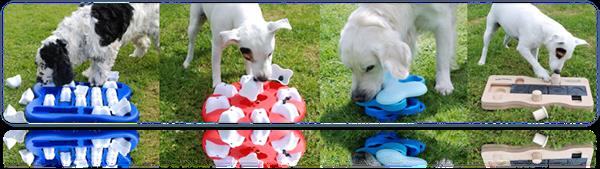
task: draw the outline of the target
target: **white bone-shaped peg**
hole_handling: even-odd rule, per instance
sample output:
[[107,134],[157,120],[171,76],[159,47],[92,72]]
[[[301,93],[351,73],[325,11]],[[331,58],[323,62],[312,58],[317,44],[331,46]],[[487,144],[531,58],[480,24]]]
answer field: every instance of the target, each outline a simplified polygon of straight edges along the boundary
[[93,167],[97,167],[101,166],[102,160],[103,148],[101,147],[92,147],[91,150],[91,162]]
[[108,74],[107,81],[118,81],[119,77],[119,72],[117,71],[110,71]]
[[290,132],[282,138],[281,139],[272,141],[271,144],[274,150],[279,153],[283,153],[284,149],[287,153],[288,152],[296,148],[297,145],[300,138],[293,133],[295,132]]
[[20,104],[25,105],[29,104],[34,98],[34,94],[31,89],[32,88],[28,88],[22,95],[19,101]]
[[46,94],[44,98],[43,105],[44,106],[54,106],[55,104],[55,96],[52,94]]
[[115,166],[117,162],[117,158],[119,153],[115,148],[111,147],[109,147],[107,152],[106,155],[105,160],[107,165],[110,166]]
[[75,106],[78,106],[83,107],[87,106],[87,101],[85,96],[76,96],[76,102]]
[[77,85],[74,90],[76,102],[75,106],[80,106],[82,107],[87,106],[87,102],[86,97],[89,87],[88,86],[78,85]]
[[59,153],[61,164],[64,168],[66,168],[70,166],[71,166],[72,161],[71,157],[71,153],[69,152],[61,152]]
[[226,96],[219,96],[215,97],[210,97],[207,99],[206,108],[206,113],[209,114],[218,109],[227,109],[231,106]]
[[63,86],[63,88],[61,90],[60,97],[59,101],[62,102],[69,102],[71,101],[71,97],[72,93],[71,88],[67,86]]
[[301,156],[301,152],[297,152],[295,153],[287,154],[287,155],[283,153],[278,153],[277,156],[277,163],[281,165],[287,165],[292,167],[297,165]]
[[117,83],[114,81],[107,81],[103,84],[102,88],[112,88],[117,89],[118,87]]
[[111,143],[109,147],[109,148],[113,148],[121,154],[121,155],[126,156],[130,152],[131,148],[131,142],[130,142],[123,138],[116,138],[112,139]]
[[280,67],[280,66],[276,64],[272,64],[272,75],[270,79],[273,80],[279,81],[281,83],[285,85],[288,85],[291,78],[293,74],[293,71],[290,69],[284,69]]
[[118,103],[119,101],[117,91],[115,88],[109,88],[107,89],[106,90],[106,94],[107,102],[108,106],[113,106],[113,105]]
[[99,87],[93,87],[91,91],[91,106],[103,106],[102,93],[101,88]]
[[267,141],[270,134],[270,130],[253,130],[252,134],[251,135],[251,141],[256,145],[265,145]]
[[239,120],[240,119],[244,117],[245,115],[242,109],[239,108],[234,106],[232,106],[227,110],[221,113],[218,123],[237,123]]
[[111,114],[111,109],[107,106],[95,106],[94,108],[93,106],[92,113],[90,114],[95,115],[105,115],[110,116]]
[[288,88],[284,89],[279,89],[277,92],[277,96],[278,100],[283,100],[288,99],[300,102],[302,101],[302,99],[297,89],[295,88]]
[[236,130],[218,130],[218,132],[222,141],[226,143],[232,148],[234,148],[240,146],[244,142],[245,138],[246,137],[241,136]]
[[207,154],[210,158],[215,157],[224,158],[228,156],[230,149],[229,145],[220,145],[210,141],[211,140],[207,140],[205,145]]
[[221,83],[216,86],[213,94],[218,94],[224,96],[228,98],[232,97],[237,94],[238,94],[238,90],[233,85],[224,83]]
[[6,147],[10,150],[16,143],[23,143],[24,141],[25,136],[27,132],[27,130],[9,130],[4,134],[3,138],[3,142],[8,146]]
[[55,151],[54,147],[43,147],[42,149],[44,154],[44,158],[47,160],[53,160],[55,157]]
[[265,109],[259,108],[261,109],[254,109],[251,115],[251,119],[253,123],[270,123],[270,120]]
[[284,118],[291,122],[293,122],[299,115],[299,113],[295,105],[290,103],[286,103],[286,100],[279,100],[281,101],[277,101],[273,106],[271,110],[271,113],[274,113],[282,115]]
[[22,81],[21,76],[19,75],[17,75],[6,79],[6,81],[5,81],[7,86],[11,88],[15,88],[19,87]]
[[9,104],[6,109],[3,113],[4,119],[11,123],[27,123],[24,113],[21,111],[16,111],[16,110],[13,106]]
[[22,149],[24,150],[19,150],[19,154],[20,154],[22,160],[30,167],[33,162],[35,158],[35,155],[34,157],[33,153],[26,149]]
[[258,96],[263,90],[263,83],[258,81],[254,81],[254,76],[250,75],[243,75],[240,82],[241,84],[241,88],[238,94],[246,98],[251,101],[256,101]]
[[86,157],[87,148],[85,147],[77,147],[75,148],[76,154],[75,152],[76,156],[75,159],[73,163],[74,163],[76,168],[85,168],[89,167]]
[[262,168],[264,164],[264,162],[260,160],[255,152],[251,152],[246,156],[239,159],[239,162],[242,168]]
[[132,110],[130,102],[125,98],[122,98],[119,102],[115,104],[110,107],[113,115],[118,116],[123,116],[130,112]]
[[107,139],[92,139],[92,143],[93,147],[98,148],[108,148],[110,144],[111,139],[109,138],[105,138]]

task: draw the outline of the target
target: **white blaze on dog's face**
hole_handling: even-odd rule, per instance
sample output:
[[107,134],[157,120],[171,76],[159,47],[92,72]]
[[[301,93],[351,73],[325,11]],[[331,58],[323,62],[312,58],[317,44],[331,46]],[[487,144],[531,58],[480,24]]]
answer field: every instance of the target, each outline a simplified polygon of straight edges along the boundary
[[60,86],[67,84],[73,81],[74,76],[71,63],[68,54],[66,41],[57,38],[52,36],[42,42],[42,46],[38,49],[35,60],[35,63],[37,67],[37,82],[46,84],[52,81],[55,85]]
[[220,35],[225,46],[231,44],[237,44],[245,60],[250,63],[252,73],[256,78],[258,80],[263,82],[268,80],[272,73],[271,67],[272,61],[272,57],[275,47],[275,32],[280,29],[284,28],[285,29],[291,30],[291,26],[286,18],[273,22],[245,24],[238,28],[232,30],[220,32]]
[[559,75],[566,61],[571,58],[576,46],[585,44],[589,44],[586,41],[569,35],[553,35],[547,47],[549,55],[549,66],[551,71]]
[[350,17],[346,25],[342,31],[339,45],[339,51],[341,59],[345,66],[351,69],[352,73],[352,81],[351,96],[352,100],[363,102],[373,99],[382,88],[384,75],[386,71],[390,72],[395,78],[404,79],[409,75],[409,71],[411,60],[411,52],[409,46],[400,40],[400,35],[389,27],[390,26],[378,16],[367,13],[363,12],[354,12]]

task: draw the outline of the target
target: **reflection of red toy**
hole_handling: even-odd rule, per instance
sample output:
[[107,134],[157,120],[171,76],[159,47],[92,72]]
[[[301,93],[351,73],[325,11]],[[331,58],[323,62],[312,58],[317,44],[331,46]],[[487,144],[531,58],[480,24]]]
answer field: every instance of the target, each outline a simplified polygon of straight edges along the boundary
[[[252,121],[250,117],[253,110],[261,108],[265,109],[267,113],[271,123],[291,123],[300,122],[304,118],[305,112],[305,104],[304,99],[300,102],[294,100],[290,100],[286,103],[291,103],[297,108],[299,116],[292,121],[287,120],[286,118],[279,114],[271,113],[271,109],[274,104],[278,101],[276,94],[279,89],[285,89],[289,87],[275,81],[269,81],[264,83],[263,87],[264,91],[258,95],[257,100],[253,102],[244,97],[237,94],[227,99],[231,105],[242,109],[246,117],[240,119],[238,122],[241,123],[251,123]],[[217,109],[212,112],[207,114],[206,109],[206,100],[203,104],[202,113],[202,118],[204,122],[218,122],[220,117],[221,113],[228,109]],[[241,87],[239,82],[237,82],[232,85],[239,91]],[[221,96],[218,94],[213,94],[208,97]]]
[[[289,163],[291,166],[287,164],[282,164],[281,156],[286,153],[288,157],[296,155],[298,158],[302,156],[306,147],[304,138],[300,130],[271,130],[265,145],[255,145],[252,140],[252,130],[235,130],[239,135],[244,137],[244,140],[242,144],[236,147],[232,148],[222,140],[218,130],[208,130],[204,132],[202,140],[203,149],[206,155],[214,161],[222,160],[223,158],[208,155],[211,150],[207,150],[207,141],[209,141],[220,146],[230,147],[226,158],[230,158],[235,159],[234,166],[237,167],[243,167],[241,163],[244,163],[239,159],[246,157],[251,153],[255,153],[258,160],[262,161],[262,166],[257,167],[274,168],[294,167],[297,162]],[[275,142],[280,141],[291,135],[295,136],[299,141],[287,145],[296,145],[288,151],[283,151],[283,153],[278,153],[277,148],[274,143]]]

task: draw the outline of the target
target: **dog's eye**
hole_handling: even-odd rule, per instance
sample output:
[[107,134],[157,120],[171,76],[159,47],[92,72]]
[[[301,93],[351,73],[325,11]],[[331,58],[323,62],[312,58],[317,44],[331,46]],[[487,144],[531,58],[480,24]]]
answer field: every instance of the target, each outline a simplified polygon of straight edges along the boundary
[[240,52],[243,54],[251,54],[252,53],[250,49],[248,48],[244,48],[243,46],[241,49],[240,47]]
[[374,67],[374,65],[371,65],[366,68],[366,72],[370,72]]

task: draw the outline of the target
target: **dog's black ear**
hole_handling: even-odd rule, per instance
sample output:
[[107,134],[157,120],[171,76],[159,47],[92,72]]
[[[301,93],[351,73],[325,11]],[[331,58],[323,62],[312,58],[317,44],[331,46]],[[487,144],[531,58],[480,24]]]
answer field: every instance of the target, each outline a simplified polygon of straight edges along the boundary
[[53,78],[55,85],[60,86],[67,84],[73,81],[74,75],[69,57],[68,56],[68,52],[66,47],[66,43],[62,40],[57,40],[56,42],[55,55],[53,58]]

